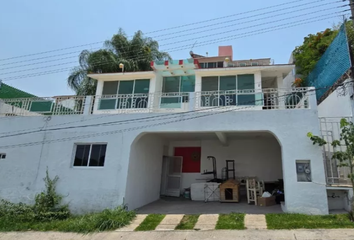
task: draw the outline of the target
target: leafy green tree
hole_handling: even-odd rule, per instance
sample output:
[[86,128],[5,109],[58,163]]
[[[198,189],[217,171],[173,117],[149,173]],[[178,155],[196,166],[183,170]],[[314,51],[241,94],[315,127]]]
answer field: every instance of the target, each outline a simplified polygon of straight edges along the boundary
[[[340,122],[340,126],[341,130],[340,135],[340,140],[334,140],[331,144],[335,151],[332,157],[333,160],[338,160],[339,164],[338,167],[349,167],[349,172],[348,177],[352,184],[352,188],[354,192],[354,126],[353,122],[350,122],[343,118]],[[307,135],[315,145],[323,146],[328,143],[324,139],[318,136],[313,135],[312,133],[308,133]],[[354,220],[354,203],[353,199],[351,200],[352,210],[350,213],[351,220]],[[337,151],[337,148],[342,144],[346,145],[343,151]]]
[[[332,28],[328,28],[324,31],[314,34],[310,34],[304,38],[304,43],[300,46],[296,47],[293,53],[294,58],[297,69],[297,74],[301,75],[301,78],[304,79],[303,85],[306,85],[306,79],[309,74],[314,68],[316,64],[320,59],[334,39],[338,33],[340,24]],[[354,42],[354,30],[352,21],[346,22],[346,27],[348,39],[352,46]]]
[[69,87],[75,91],[77,95],[94,95],[96,90],[96,81],[93,79],[88,77],[87,74],[92,73],[105,73],[120,72],[123,70],[118,67],[120,63],[124,64],[124,71],[130,72],[137,71],[145,71],[150,70],[150,61],[165,60],[171,59],[170,55],[167,52],[159,51],[159,46],[158,42],[149,37],[145,37],[141,31],[137,31],[130,40],[121,28],[111,39],[106,41],[104,45],[104,48],[93,52],[86,50],[82,51],[79,57],[79,62],[80,66],[73,69],[72,70],[67,80]]

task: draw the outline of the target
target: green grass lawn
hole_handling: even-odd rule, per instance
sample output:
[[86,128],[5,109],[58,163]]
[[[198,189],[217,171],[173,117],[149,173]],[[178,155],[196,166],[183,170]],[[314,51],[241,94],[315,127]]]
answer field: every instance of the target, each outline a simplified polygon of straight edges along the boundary
[[341,228],[354,228],[354,223],[350,221],[347,214],[325,215],[321,216],[315,215],[293,214],[266,214],[266,218],[267,224],[268,229],[298,229],[302,228],[307,229],[320,229]]
[[26,231],[30,230],[35,231],[52,231],[73,232],[86,233],[103,231],[108,230],[114,230],[129,224],[135,216],[135,212],[124,211],[121,207],[113,210],[104,210],[103,212],[97,213],[88,214],[80,216],[72,216],[66,219],[62,220],[41,221],[17,219],[12,217],[6,217],[4,216],[0,217],[0,232],[17,231]]
[[149,214],[144,220],[135,230],[136,231],[148,231],[155,230],[155,229],[163,219],[165,216],[166,215],[158,214]]
[[184,215],[181,221],[176,227],[175,229],[178,230],[192,230],[197,222],[199,217],[199,215]]
[[229,214],[220,214],[215,229],[245,229],[244,222],[244,220],[245,214],[239,213],[233,213]]

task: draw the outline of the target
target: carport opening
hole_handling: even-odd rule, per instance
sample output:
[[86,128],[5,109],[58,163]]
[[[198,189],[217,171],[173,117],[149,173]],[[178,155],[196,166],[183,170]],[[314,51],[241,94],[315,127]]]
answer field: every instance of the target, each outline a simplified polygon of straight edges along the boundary
[[[148,133],[143,135],[132,144],[126,191],[126,203],[129,209],[137,209],[141,213],[201,213],[250,212],[254,213],[281,212],[280,204],[284,199],[284,193],[281,152],[281,146],[273,134],[268,132],[198,132],[176,133]],[[265,207],[255,206],[260,204],[258,198],[266,191],[272,194],[272,200],[264,201],[269,206]],[[256,179],[255,186],[248,186],[249,179]],[[226,202],[234,204],[225,204],[220,202]]]

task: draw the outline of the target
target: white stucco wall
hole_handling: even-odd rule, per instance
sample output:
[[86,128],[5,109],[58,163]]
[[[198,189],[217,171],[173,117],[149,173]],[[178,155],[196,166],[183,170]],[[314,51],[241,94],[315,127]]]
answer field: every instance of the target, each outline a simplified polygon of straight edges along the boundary
[[214,156],[217,161],[217,172],[218,178],[221,178],[221,174],[222,168],[226,167],[226,163],[225,160],[235,160],[235,172],[236,176],[255,176],[264,181],[276,181],[283,178],[282,172],[281,149],[276,139],[273,137],[263,137],[251,139],[244,139],[230,140],[228,146],[222,146],[220,142],[216,140],[210,140],[202,141],[201,167],[201,171],[205,170],[212,171],[212,162],[207,159],[207,156]]
[[134,209],[152,202],[158,200],[160,196],[161,175],[162,171],[163,147],[163,143],[160,137],[149,134],[142,136],[133,143],[131,147],[131,154],[129,160],[129,168],[128,175],[125,198],[125,201],[130,209]]
[[[136,191],[130,195],[126,190],[130,177],[129,160],[134,154],[131,148],[133,142],[142,132],[178,132],[231,131],[270,131],[277,137],[282,148],[282,156],[286,207],[289,211],[312,214],[326,214],[328,210],[323,161],[320,147],[314,146],[306,135],[309,131],[319,135],[317,111],[314,109],[296,110],[242,111],[221,113],[205,113],[181,114],[172,116],[168,114],[132,114],[110,115],[53,116],[47,123],[47,128],[56,127],[62,127],[104,123],[110,121],[128,121],[114,125],[94,126],[90,127],[66,129],[47,132],[46,141],[53,140],[42,145],[44,132],[0,139],[0,151],[7,154],[6,159],[0,161],[0,196],[14,201],[24,201],[28,197],[33,199],[34,194],[42,190],[43,184],[42,180],[47,166],[51,174],[59,174],[58,192],[68,196],[64,198],[74,210],[97,210],[122,204],[126,194],[131,201],[131,196],[142,196]],[[73,147],[76,142],[108,142],[105,167],[98,169],[86,169],[72,168]],[[37,128],[41,128],[46,125],[42,117],[9,117],[1,119],[0,132],[16,131]],[[313,182],[307,183],[297,182],[295,167],[295,162],[299,159],[311,160]],[[145,119],[141,121],[136,120],[148,117],[164,115],[165,119]],[[149,171],[145,171],[142,176],[137,175],[136,178],[150,179],[148,175]],[[29,146],[20,146],[24,143],[33,143]],[[164,144],[160,144],[162,149],[158,150],[162,154]],[[161,186],[155,186],[158,192]],[[132,205],[140,205],[137,201]]]
[[339,96],[337,92],[338,91],[334,91],[322,102],[318,105],[318,111],[319,117],[337,117],[352,116],[352,110],[351,101],[350,96],[351,95],[347,94],[344,96]]

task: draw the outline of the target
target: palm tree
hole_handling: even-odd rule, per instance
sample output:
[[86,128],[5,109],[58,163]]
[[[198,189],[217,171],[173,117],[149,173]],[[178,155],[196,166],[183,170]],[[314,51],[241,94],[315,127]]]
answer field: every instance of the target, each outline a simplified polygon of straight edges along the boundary
[[79,62],[80,66],[73,68],[67,80],[69,87],[75,91],[77,95],[94,95],[96,91],[96,80],[92,79],[87,76],[88,73],[109,73],[123,71],[119,67],[120,62],[124,64],[124,71],[132,72],[135,71],[146,71],[151,70],[150,65],[151,61],[171,59],[170,55],[166,52],[159,51],[159,46],[158,42],[149,37],[144,37],[141,31],[136,32],[130,41],[128,37],[122,29],[119,29],[118,33],[114,35],[110,40],[105,41],[103,49],[91,52],[87,50],[82,51],[79,56]]

